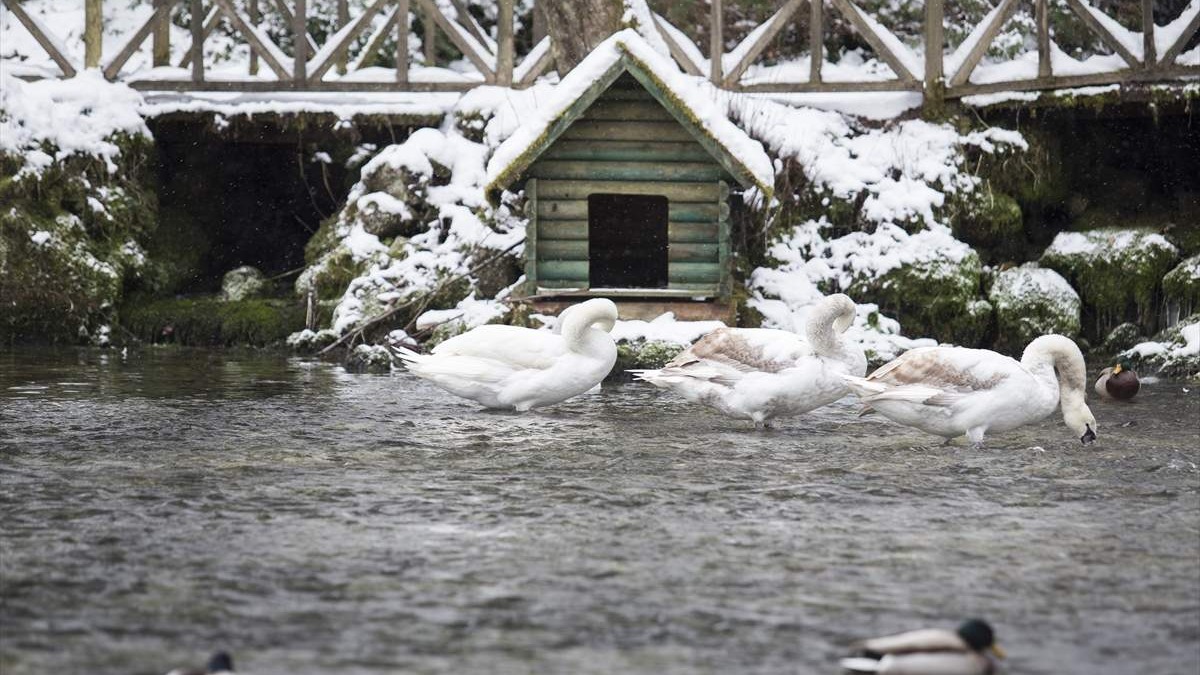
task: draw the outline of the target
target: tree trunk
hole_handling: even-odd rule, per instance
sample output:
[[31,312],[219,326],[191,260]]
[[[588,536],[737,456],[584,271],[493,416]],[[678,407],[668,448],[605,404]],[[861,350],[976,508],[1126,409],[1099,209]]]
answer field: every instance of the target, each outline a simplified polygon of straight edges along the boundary
[[540,13],[552,41],[552,50],[557,71],[563,76],[577,64],[600,43],[619,29],[624,6],[621,0],[535,0],[535,11]]

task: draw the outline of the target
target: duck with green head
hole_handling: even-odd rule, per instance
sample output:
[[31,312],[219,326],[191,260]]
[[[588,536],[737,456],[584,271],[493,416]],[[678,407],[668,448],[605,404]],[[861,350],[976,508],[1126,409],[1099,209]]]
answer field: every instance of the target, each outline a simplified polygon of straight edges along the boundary
[[1102,370],[1098,379],[1095,384],[1094,389],[1102,398],[1125,400],[1131,399],[1139,392],[1140,384],[1137,373],[1129,366],[1128,362],[1119,362],[1113,366]]

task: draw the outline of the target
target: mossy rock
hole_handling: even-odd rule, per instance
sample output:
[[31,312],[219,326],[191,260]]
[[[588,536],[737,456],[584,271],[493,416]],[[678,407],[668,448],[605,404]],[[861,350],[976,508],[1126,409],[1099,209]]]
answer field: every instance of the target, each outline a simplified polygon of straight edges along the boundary
[[282,342],[291,334],[304,328],[305,308],[298,302],[260,299],[223,302],[215,298],[164,299],[132,303],[123,309],[121,323],[124,328],[141,340],[152,343],[170,343],[193,346],[265,346]]
[[1144,339],[1140,327],[1136,324],[1128,322],[1119,325],[1112,330],[1104,340],[1100,349],[1107,354],[1114,354],[1130,348]]
[[1085,315],[1084,330],[1096,342],[1118,324],[1128,321],[1136,322],[1149,334],[1157,324],[1157,299],[1164,275],[1174,267],[1178,258],[1178,250],[1160,234],[1143,230],[1106,228],[1082,232],[1060,232],[1041,257],[1041,264],[1062,274],[1078,292],[1084,304]]
[[1200,254],[1189,257],[1183,261],[1163,277],[1162,284],[1163,297],[1169,313],[1175,316],[1186,316],[1200,310]]
[[1177,377],[1186,378],[1192,381],[1200,381],[1200,314],[1192,314],[1154,336],[1153,340],[1139,344],[1119,354],[1119,358],[1130,363],[1143,374],[1155,374],[1167,377]]
[[1017,201],[1009,195],[989,190],[968,201],[959,214],[953,218],[953,229],[955,237],[979,249],[990,251],[992,260],[1015,258],[1024,243],[1022,210]]
[[1055,271],[1031,263],[998,272],[987,295],[995,308],[997,321],[997,346],[1011,353],[1018,353],[1033,339],[1046,334],[1055,333],[1074,338],[1080,332],[1081,304],[1079,296],[1064,278]]
[[908,264],[892,270],[877,279],[855,281],[846,292],[858,302],[875,302],[883,313],[899,318],[906,335],[933,337],[942,342],[973,346],[984,344],[991,333],[994,319],[991,304],[980,298],[981,266],[978,254],[972,251],[959,262],[943,259]]
[[618,344],[618,354],[617,361],[608,379],[630,379],[630,375],[626,371],[632,369],[658,369],[664,366],[687,348],[687,346],[671,342],[638,340],[633,342],[624,341]]
[[221,299],[225,301],[239,301],[261,296],[268,290],[268,282],[264,274],[254,266],[244,265],[224,273],[222,281]]
[[[1185,256],[1192,256],[1200,254],[1200,224],[1186,225],[1171,224],[1164,229],[1164,236],[1173,244],[1180,249]],[[1200,201],[1200,197],[1196,197],[1195,201]]]
[[362,373],[386,373],[392,371],[393,361],[391,353],[386,347],[379,345],[358,344],[348,355],[345,365],[346,371]]

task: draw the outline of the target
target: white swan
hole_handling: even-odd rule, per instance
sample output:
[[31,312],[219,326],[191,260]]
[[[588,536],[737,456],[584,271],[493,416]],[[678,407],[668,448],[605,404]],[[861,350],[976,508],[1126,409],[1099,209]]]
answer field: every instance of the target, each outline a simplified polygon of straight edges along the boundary
[[965,622],[955,631],[940,629],[923,629],[862,641],[855,646],[862,656],[841,660],[843,669],[857,673],[944,675],[987,675],[994,672],[994,664],[983,652],[990,652],[1000,658],[1004,658],[1004,652],[995,642],[993,628],[986,622],[975,618]]
[[1046,335],[1033,340],[1026,348],[1020,362],[992,351],[954,347],[931,347],[911,350],[876,370],[867,378],[846,376],[846,382],[868,407],[899,423],[950,439],[965,434],[973,445],[980,446],[987,431],[1006,431],[1044,419],[1061,403],[1064,422],[1086,445],[1096,439],[1097,423],[1085,401],[1086,368],[1083,356],[1073,341],[1060,335]]
[[852,323],[856,306],[847,295],[836,294],[824,298],[811,313],[806,329],[807,339],[785,330],[722,328],[707,335],[659,370],[632,371],[640,379],[660,388],[672,390],[692,402],[707,405],[729,416],[753,420],[756,426],[762,426],[774,418],[799,414],[838,400],[850,391],[840,377],[844,373],[863,375],[866,371],[867,361],[860,347],[846,343],[840,336]]
[[616,344],[610,334],[618,315],[616,305],[610,300],[597,297],[563,311],[560,334],[519,327],[499,325],[481,326],[441,343],[426,356],[404,348],[396,348],[397,356],[405,362],[409,371],[458,396],[475,401],[489,408],[524,411],[557,403],[592,389],[611,372],[617,356]]

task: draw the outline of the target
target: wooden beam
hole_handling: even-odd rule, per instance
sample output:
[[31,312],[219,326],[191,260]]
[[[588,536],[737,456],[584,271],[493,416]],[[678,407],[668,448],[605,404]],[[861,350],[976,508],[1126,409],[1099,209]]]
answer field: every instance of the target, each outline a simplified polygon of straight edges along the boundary
[[822,71],[824,56],[824,0],[809,0],[810,12],[809,23],[810,71],[809,79],[811,83],[820,83],[822,79]]
[[350,46],[371,24],[375,17],[391,0],[375,0],[356,18],[344,26],[335,34],[329,37],[325,45],[312,57],[309,70],[309,80],[318,81],[331,69],[338,64],[345,64],[348,50]]
[[[140,91],[184,92],[197,91],[249,92],[253,93],[291,91],[288,83],[279,81],[250,80],[193,82],[189,80],[135,80],[126,82],[130,87]],[[323,81],[310,85],[306,90],[316,92],[344,92],[361,93],[384,92],[465,92],[479,86],[479,82],[409,82],[405,83],[385,82],[349,82],[348,81]]]
[[34,38],[39,45],[56,64],[67,78],[74,77],[78,71],[65,55],[66,51],[65,47],[45,29],[38,20],[27,13],[21,6],[19,0],[2,0],[4,5],[16,16],[18,20]]
[[840,82],[823,81],[819,83],[799,82],[781,82],[742,84],[729,88],[731,91],[747,93],[830,93],[865,92],[921,91],[922,83],[916,80],[909,82],[897,80]]
[[1087,86],[1136,83],[1143,82],[1163,82],[1188,77],[1200,77],[1200,66],[1175,66],[1168,68],[1163,66],[1150,72],[1139,68],[1100,73],[1009,81],[980,84],[969,84],[947,90],[947,96],[953,98],[973,95],[1012,91],[1067,89]]
[[[339,31],[345,28],[350,22],[349,9],[348,0],[337,0],[337,23]],[[344,75],[347,71],[347,55],[348,51],[345,49],[340,49],[336,61],[337,73]]]
[[[294,13],[288,5],[286,0],[274,0],[274,3],[281,16],[285,25],[290,27],[294,25],[295,18]],[[305,36],[309,52],[314,54],[317,50],[318,46],[313,38],[306,31]]]
[[84,10],[85,22],[83,39],[85,46],[84,68],[97,68],[100,64],[102,54],[103,32],[103,17],[102,0],[85,0]]
[[1005,23],[1011,16],[1017,7],[1017,0],[1001,0],[1000,8],[961,64],[950,79],[949,86],[953,87],[965,84],[970,76]]
[[1167,51],[1163,56],[1160,62],[1164,67],[1173,67],[1175,61],[1178,57],[1191,38],[1200,28],[1200,12],[1197,12],[1188,23],[1176,41]]
[[867,24],[857,6],[849,0],[831,0],[836,8],[846,17],[872,48],[890,67],[901,81],[908,82],[916,81],[916,78],[875,32],[873,28]]
[[487,80],[494,77],[494,70],[481,53],[479,49],[487,50],[483,45],[471,45],[475,41],[470,35],[460,31],[461,26],[453,25],[451,21],[439,11],[432,0],[417,0],[426,17],[431,17],[438,26],[447,36],[464,54]]
[[[737,82],[748,68],[761,54],[804,4],[805,0],[787,0],[787,2],[758,29],[751,33],[745,40],[752,41],[744,52],[742,57],[724,77],[723,81],[725,85],[729,86]],[[738,50],[743,48],[739,43]]]
[[[259,10],[258,0],[248,0],[247,4],[249,23],[254,26],[258,26],[261,20],[261,16]],[[251,49],[250,54],[248,70],[250,75],[257,75],[259,71],[259,57],[257,51]]]
[[513,0],[499,0],[497,20],[497,61],[495,79],[497,85],[504,86],[511,86],[513,79],[514,46],[513,25]]
[[[210,9],[203,26],[203,39],[207,40],[219,23],[221,16],[220,8],[214,5]],[[190,46],[181,58],[178,67],[183,68],[189,68],[192,58],[192,50]]]
[[[242,15],[238,13],[230,0],[211,0],[220,7],[235,28],[247,41],[253,51],[257,51],[262,59],[280,80],[289,80],[292,76],[279,59],[278,47],[273,51],[266,46],[264,40],[269,40],[264,35],[260,40],[260,34],[256,26],[250,25]],[[193,68],[197,67],[193,62]]]
[[366,45],[359,53],[354,63],[350,66],[351,70],[358,70],[368,66],[372,59],[379,51],[384,43],[395,29],[398,13],[398,9],[394,8],[389,11],[383,24],[373,32]]
[[1036,7],[1037,41],[1037,46],[1039,63],[1038,68],[1038,77],[1043,78],[1052,76],[1052,64],[1049,28],[1049,17],[1048,0],[1037,0]]
[[550,67],[553,62],[553,55],[550,47],[551,39],[548,35],[541,39],[527,55],[520,65],[513,73],[518,85],[523,86],[530,85]]
[[925,0],[925,55],[924,84],[926,105],[940,113],[944,99],[945,84],[943,56],[944,46],[944,9],[943,0]]
[[538,222],[536,214],[536,205],[538,197],[537,185],[539,181],[531,179],[526,182],[525,189],[525,200],[528,219],[526,228],[525,259],[526,291],[530,294],[536,293],[537,285],[537,266]]
[[1155,26],[1153,14],[1153,0],[1141,0],[1142,10],[1143,46],[1143,63],[1145,68],[1153,68],[1157,61],[1155,40],[1154,38]]
[[457,23],[463,26],[480,45],[490,52],[489,46],[490,38],[470,13],[466,5],[460,0],[451,0],[451,4],[455,9],[457,17]]
[[160,17],[167,14],[170,9],[170,4],[158,6],[146,22],[141,25],[130,40],[125,44],[121,50],[103,69],[103,73],[106,78],[112,80],[118,76],[121,69],[125,64],[139,48],[159,23]]
[[[152,43],[152,67],[168,66],[170,62],[170,14],[166,13],[155,15],[159,18],[154,25]],[[155,9],[165,4],[169,6],[174,4],[174,0],[154,0]]]
[[204,34],[203,29],[203,16],[201,0],[190,0],[190,29],[192,41],[191,47],[192,55],[192,81],[199,83],[205,80],[203,53]]
[[436,24],[429,18],[425,18],[422,22],[423,33],[422,40],[422,44],[425,62],[426,67],[436,65],[436,37],[437,39]]
[[699,64],[695,63],[683,49],[674,36],[666,27],[668,23],[664,17],[652,11],[652,17],[656,30],[667,46],[672,57],[687,74],[697,76],[702,75]]
[[395,58],[395,77],[397,85],[406,85],[409,81],[409,34],[410,4],[409,0],[399,0],[395,16],[397,35],[397,44]]
[[294,51],[293,60],[293,84],[298,87],[307,81],[307,64],[309,56],[309,48],[307,26],[307,0],[295,0],[295,7],[292,24],[293,46]]
[[1137,67],[1141,64],[1134,55],[1101,24],[1082,3],[1081,0],[1067,0],[1068,6],[1083,22],[1089,29],[1099,37],[1111,49],[1132,67]]
[[723,13],[722,0],[711,0],[710,15],[710,47],[709,51],[710,65],[709,79],[715,85],[720,86],[723,81],[723,68],[722,59],[725,52],[724,48]]

